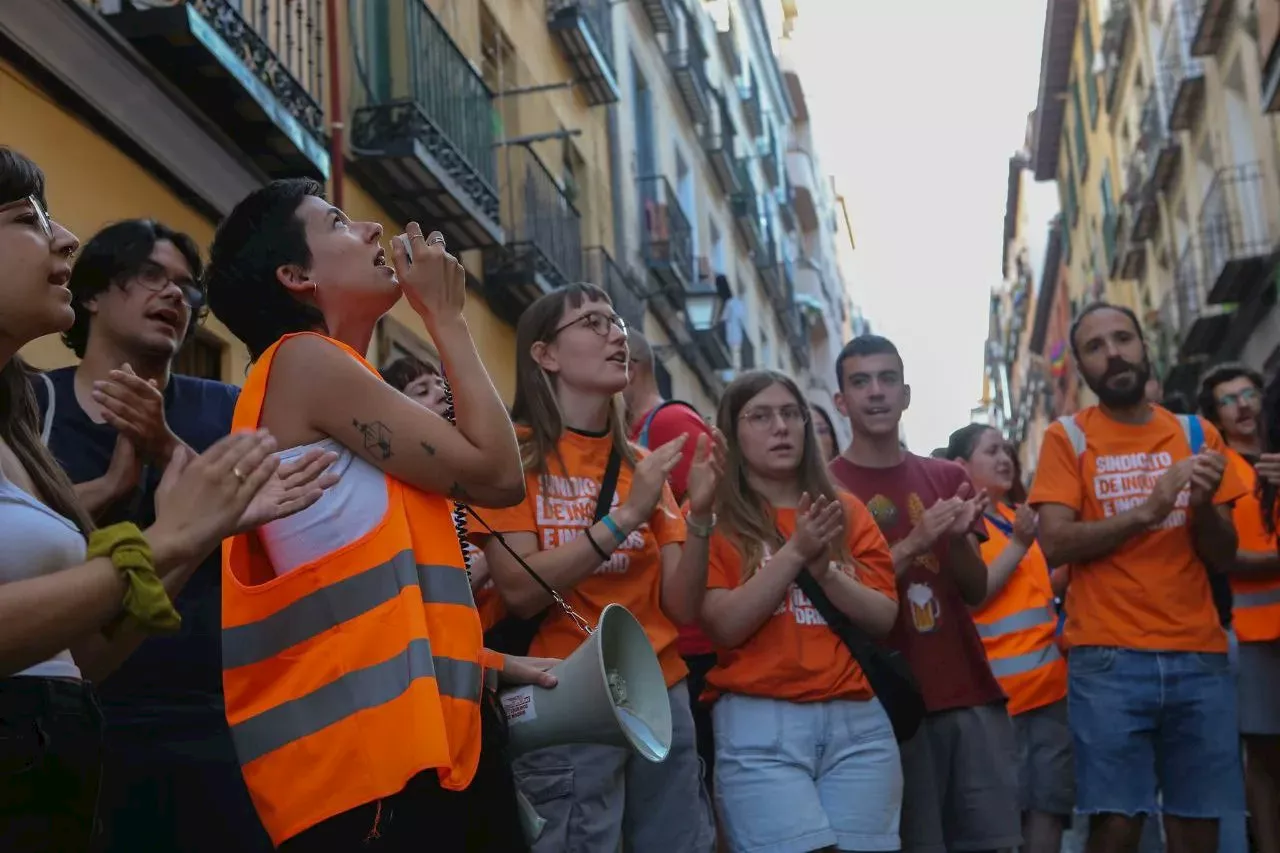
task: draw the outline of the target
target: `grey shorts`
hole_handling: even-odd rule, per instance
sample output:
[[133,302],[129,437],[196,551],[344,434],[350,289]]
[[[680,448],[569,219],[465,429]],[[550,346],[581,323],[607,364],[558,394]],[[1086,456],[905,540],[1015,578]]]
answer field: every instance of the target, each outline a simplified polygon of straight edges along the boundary
[[623,748],[596,745],[574,745],[536,750],[513,761],[516,782],[536,812],[548,822],[532,849],[532,853],[615,853],[622,848],[631,853],[712,853],[716,837],[696,742],[687,686],[683,680],[668,690],[673,724],[672,746],[665,762],[654,764]]
[[1238,689],[1240,730],[1242,735],[1271,736],[1280,735],[1280,640],[1267,642],[1243,642],[1239,644],[1238,673]]
[[1067,703],[1065,698],[1057,702],[1016,715],[1013,720],[1018,752],[1018,768],[1020,804],[1023,811],[1034,811],[1063,816],[1071,816],[1075,802],[1074,770],[1072,763],[1072,735],[1068,724]]
[[904,791],[901,821],[902,853],[939,853],[994,850],[1018,847],[1022,844],[1015,735],[1013,726],[1003,703],[931,713],[911,740],[900,745],[904,775]]

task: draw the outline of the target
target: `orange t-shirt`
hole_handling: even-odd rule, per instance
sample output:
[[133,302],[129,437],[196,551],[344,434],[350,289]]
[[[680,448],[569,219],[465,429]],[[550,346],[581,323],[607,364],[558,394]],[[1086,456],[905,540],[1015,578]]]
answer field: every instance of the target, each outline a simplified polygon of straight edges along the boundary
[[[566,602],[594,627],[607,604],[616,603],[626,607],[643,626],[660,661],[669,687],[685,677],[688,671],[676,647],[677,629],[659,605],[662,577],[661,546],[685,542],[686,526],[668,486],[664,486],[664,496],[647,523],[640,525],[597,571],[568,591],[560,591]],[[611,447],[611,438],[566,431],[557,447],[558,455],[548,460],[546,475],[526,474],[526,500],[521,504],[503,509],[480,509],[479,515],[498,533],[528,532],[538,535],[540,550],[550,550],[573,541],[593,524],[593,515]],[[530,648],[529,655],[564,659],[586,640],[580,629],[553,603]],[[628,497],[632,481],[632,468],[624,462],[620,467],[612,508],[618,508]]]
[[[979,628],[983,643],[999,682],[1009,699],[1007,710],[1011,716],[1051,704],[1065,698],[1067,691],[1066,661],[1059,656],[1035,668],[1009,675],[1001,675],[996,661],[1012,659],[1046,649],[1055,643],[1057,622],[1052,585],[1046,561],[1038,543],[1032,544],[999,593],[984,606],[973,611],[973,619],[979,626],[998,626],[1004,621],[1023,613],[1032,616],[1034,624],[996,636],[988,636]],[[1009,543],[1010,537],[987,518],[988,539],[980,545],[982,557],[988,565],[995,561]],[[1016,513],[1006,505],[998,504],[994,510],[1012,525]]]
[[[1268,573],[1259,575],[1233,574],[1228,577],[1236,601],[1233,616],[1233,625],[1241,642],[1268,642],[1280,638],[1280,601],[1267,594],[1280,590],[1280,576]],[[1256,493],[1257,475],[1252,465],[1240,454],[1229,447],[1226,451],[1229,468],[1233,469],[1248,488],[1247,493],[1238,499],[1233,506],[1233,520],[1237,530],[1239,550],[1277,554],[1277,537],[1268,532],[1263,522],[1261,504]],[[1250,607],[1249,600],[1256,597],[1268,603]]]
[[[1095,645],[1157,651],[1226,652],[1228,643],[1213,601],[1206,567],[1194,550],[1188,510],[1190,488],[1180,495],[1176,507],[1165,521],[1101,559],[1072,566],[1067,595],[1065,639],[1070,646]],[[1154,407],[1151,421],[1141,425],[1117,423],[1095,406],[1074,415],[1087,438],[1086,451],[1078,457],[1061,423],[1053,423],[1046,432],[1029,502],[1034,505],[1057,503],[1076,510],[1081,521],[1096,521],[1121,513],[1146,500],[1157,478],[1176,462],[1192,455],[1178,417],[1160,407]],[[1228,504],[1248,492],[1235,469],[1228,465],[1213,503]],[[1225,445],[1216,428],[1204,421],[1204,449],[1225,452]]]
[[[829,627],[801,589],[794,583],[768,620],[745,643],[734,649],[717,649],[717,664],[707,675],[710,694],[735,693],[799,702],[810,702],[843,699],[867,700],[874,694],[862,670],[840,638]],[[890,548],[867,508],[856,497],[840,493],[847,510],[849,550],[858,564],[843,569],[871,588],[897,603],[897,587]],[[742,584],[742,557],[729,539],[717,531],[710,542],[708,589],[732,589]],[[780,532],[789,537],[795,526],[795,509],[777,509],[776,522]],[[767,562],[758,571],[770,571]]]

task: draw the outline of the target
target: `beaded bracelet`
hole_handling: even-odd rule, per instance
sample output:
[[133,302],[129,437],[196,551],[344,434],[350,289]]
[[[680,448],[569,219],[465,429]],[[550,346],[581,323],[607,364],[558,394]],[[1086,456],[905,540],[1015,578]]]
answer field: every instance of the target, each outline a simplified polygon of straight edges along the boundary
[[122,602],[123,612],[103,629],[109,639],[127,626],[149,634],[175,634],[181,626],[181,619],[155,570],[152,552],[148,541],[135,524],[124,522],[94,531],[90,536],[87,551],[88,558],[109,557],[114,567],[124,576],[128,585]]

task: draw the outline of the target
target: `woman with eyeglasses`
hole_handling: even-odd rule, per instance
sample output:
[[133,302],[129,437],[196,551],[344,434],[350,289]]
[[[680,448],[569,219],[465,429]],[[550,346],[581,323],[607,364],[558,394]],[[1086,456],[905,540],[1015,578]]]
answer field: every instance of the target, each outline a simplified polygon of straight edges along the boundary
[[[0,260],[4,270],[0,296],[0,525],[5,534],[0,552],[0,726],[0,850],[87,851],[93,842],[101,741],[101,718],[96,699],[80,668],[89,659],[119,660],[145,636],[176,632],[182,623],[169,598],[204,556],[234,529],[249,526],[253,507],[276,469],[273,438],[263,432],[243,432],[224,438],[198,457],[181,447],[171,454],[157,497],[157,519],[144,530],[127,523],[97,529],[74,489],[40,439],[40,422],[29,375],[17,351],[43,335],[68,331],[74,320],[69,282],[77,238],[45,213],[44,175],[32,161],[11,149],[0,147]],[[318,488],[301,502],[319,498]]]
[[[647,454],[628,443],[621,393],[627,387],[629,354],[626,327],[603,290],[591,284],[575,284],[544,295],[522,313],[516,331],[516,395],[513,409],[526,477],[526,501],[507,510],[482,510],[472,533],[495,532],[593,628],[607,604],[623,604],[644,627],[666,675],[674,736],[666,761],[656,765],[618,747],[598,745],[552,747],[528,753],[514,762],[518,785],[548,825],[533,848],[538,853],[614,853],[621,847],[633,853],[708,853],[715,841],[696,748],[686,681],[687,669],[676,647],[677,626],[696,620],[705,586],[707,543],[713,524],[712,503],[720,466],[720,449],[703,437],[696,448],[686,448],[682,436]],[[506,642],[530,645],[530,654],[564,658],[586,640],[583,632],[492,535],[484,546],[491,574],[508,612],[523,622],[507,626]],[[687,517],[675,504],[666,478],[685,452],[696,454],[689,478]]]
[[838,490],[830,479],[806,401],[793,380],[775,371],[752,371],[735,378],[722,396],[716,425],[728,439],[728,459],[717,502],[718,518],[711,546],[708,587],[701,611],[701,624],[717,649],[718,661],[707,677],[715,738],[715,797],[729,849],[736,851],[897,851],[903,780],[898,747],[890,720],[857,661],[799,584],[810,582],[867,637],[885,638],[897,617],[897,593],[891,552],[872,515],[859,500]]

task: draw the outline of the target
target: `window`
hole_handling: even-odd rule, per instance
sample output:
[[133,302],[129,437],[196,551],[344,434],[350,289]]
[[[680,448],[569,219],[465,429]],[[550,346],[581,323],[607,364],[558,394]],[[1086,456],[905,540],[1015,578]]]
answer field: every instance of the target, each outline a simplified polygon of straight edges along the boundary
[[1115,202],[1109,161],[1104,166],[1100,188],[1101,200],[1104,213],[1103,220],[1103,234],[1107,268],[1111,269],[1113,265],[1116,251],[1118,217]]
[[1079,82],[1077,81],[1071,85],[1074,105],[1074,129],[1076,152],[1080,173],[1079,177],[1082,181],[1088,176],[1089,156],[1087,146],[1087,137],[1084,120],[1084,113],[1081,99]]
[[201,328],[197,328],[181,349],[173,364],[172,369],[174,373],[223,382],[222,364],[223,344],[217,337]]
[[1094,72],[1095,55],[1091,22],[1087,7],[1085,8],[1082,26],[1082,33],[1085,67],[1085,78],[1091,128],[1096,126],[1099,110],[1099,97],[1097,76]]

